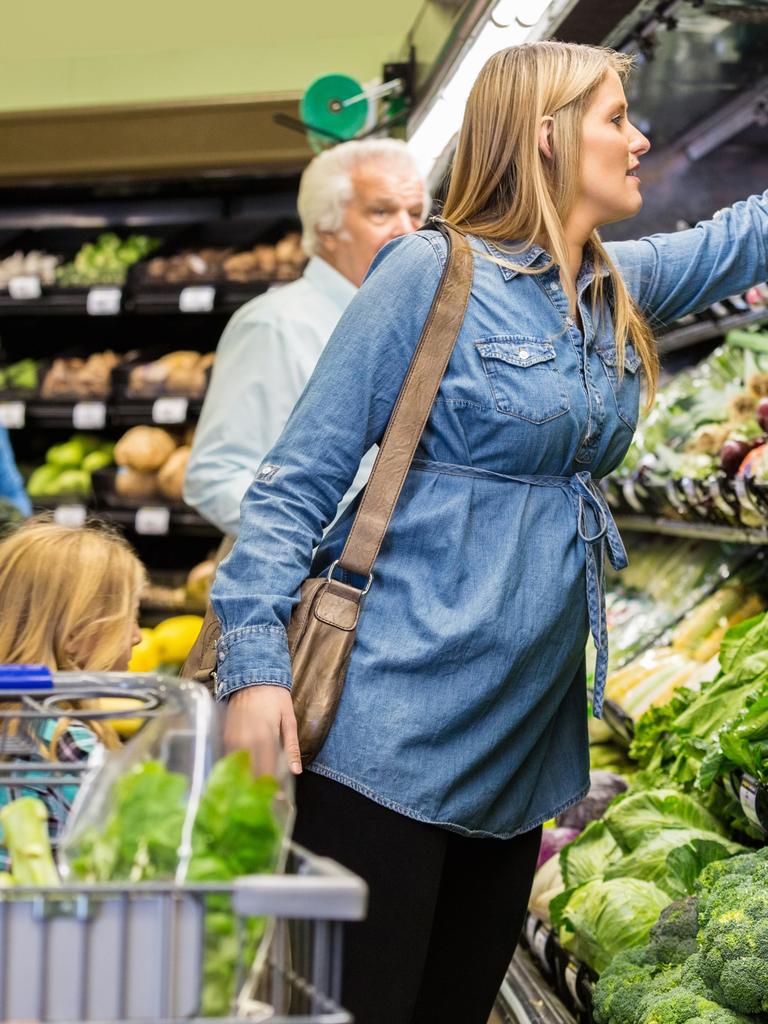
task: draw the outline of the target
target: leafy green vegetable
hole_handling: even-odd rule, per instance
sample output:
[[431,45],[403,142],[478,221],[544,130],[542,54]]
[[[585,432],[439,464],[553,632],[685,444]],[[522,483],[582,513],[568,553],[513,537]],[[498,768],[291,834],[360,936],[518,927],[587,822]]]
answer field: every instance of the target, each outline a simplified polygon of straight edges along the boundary
[[661,911],[670,901],[669,896],[652,883],[630,878],[623,878],[609,881],[593,880],[555,899],[551,906],[552,920],[558,926],[560,943],[599,973],[606,968],[615,955],[622,951],[644,944]]
[[[645,785],[671,784],[689,792],[696,788],[709,811],[722,821],[743,833],[758,838],[760,832],[747,819],[738,801],[723,788],[711,784],[741,762],[746,762],[757,772],[768,751],[762,697],[768,697],[768,615],[761,615],[736,625],[727,632],[721,646],[720,657],[721,670],[715,680],[697,693],[688,689],[679,690],[667,707],[649,710],[636,724],[635,738],[629,754],[638,759],[644,770],[636,778]],[[729,737],[726,741],[728,749],[738,760],[731,761],[720,744],[720,732]],[[747,720],[743,730],[729,735],[741,722]]]
[[[174,877],[177,869],[188,795],[187,776],[167,770],[161,762],[149,761],[139,765],[117,780],[112,809],[103,830],[93,829],[83,837],[78,855],[71,863],[74,875],[93,881],[122,880],[139,881]],[[282,838],[271,807],[278,787],[273,777],[253,778],[248,752],[241,751],[227,755],[214,765],[199,803],[192,830],[192,852],[187,872],[188,881],[227,881],[246,874],[277,870]],[[251,961],[265,929],[265,919],[248,919],[240,930],[228,895],[212,895],[206,901],[204,977],[202,1012],[208,1016],[228,1016],[238,963]]]
[[[273,777],[253,778],[248,752],[238,750],[214,764],[198,808],[193,829],[193,854],[188,873],[189,880],[230,879],[246,874],[275,870],[280,848],[280,835],[271,807],[278,787]],[[216,874],[210,874],[215,865]]]
[[758,851],[711,863],[703,870],[697,885],[698,897],[668,905],[651,931],[648,945],[618,955],[601,975],[594,992],[594,1017],[597,1024],[674,1024],[680,1020],[689,1024],[745,1024],[765,1020],[768,1003],[768,847]]
[[620,859],[623,853],[603,821],[599,819],[590,823],[579,836],[560,850],[560,864],[564,883],[568,890],[589,881],[602,878],[607,867]]
[[135,882],[173,877],[176,870],[188,795],[187,777],[182,774],[169,772],[161,762],[149,761],[138,765],[117,780],[114,789],[113,807],[102,831],[95,829],[83,837],[80,854],[73,860],[72,869],[76,875],[89,881],[127,880]]
[[[278,786],[272,777],[253,778],[248,751],[237,751],[218,761],[211,772],[195,818],[192,840],[193,853],[188,872],[188,879],[198,881],[228,880],[243,875],[276,870],[280,849],[280,834],[271,808]],[[263,918],[247,920],[243,936],[237,935],[237,922],[228,896],[209,897],[207,905],[203,1000],[202,1011],[205,1016],[225,1016],[229,1013],[238,962],[249,963],[255,955],[258,943],[264,933],[266,922]]]
[[693,830],[709,833],[715,836],[724,834],[724,829],[720,822],[693,796],[672,788],[661,788],[650,790],[633,790],[617,798],[609,807],[604,816],[605,824],[623,850],[632,851],[647,839],[649,833],[677,829],[688,831]]
[[715,781],[736,769],[742,769],[762,782],[768,782],[768,677],[761,691],[750,695],[740,713],[720,731],[718,738],[719,745],[714,747],[702,763],[699,773],[698,781],[701,788],[707,788]]
[[[691,893],[699,869],[712,860],[724,858],[743,850],[742,846],[725,839],[717,834],[694,829],[669,828],[654,833],[631,852],[609,866],[603,875],[605,879],[627,877],[638,878],[653,882],[675,899]],[[682,860],[669,862],[671,854],[680,857],[680,850],[687,851]]]

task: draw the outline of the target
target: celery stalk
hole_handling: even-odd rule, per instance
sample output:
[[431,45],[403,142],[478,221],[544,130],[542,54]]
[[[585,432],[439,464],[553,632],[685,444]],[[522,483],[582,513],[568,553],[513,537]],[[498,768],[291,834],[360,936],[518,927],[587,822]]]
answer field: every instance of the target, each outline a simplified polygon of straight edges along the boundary
[[60,880],[52,856],[47,826],[48,812],[43,802],[33,797],[23,797],[11,802],[0,810],[0,818],[8,851],[10,855],[13,881],[18,885],[43,886],[59,886]]

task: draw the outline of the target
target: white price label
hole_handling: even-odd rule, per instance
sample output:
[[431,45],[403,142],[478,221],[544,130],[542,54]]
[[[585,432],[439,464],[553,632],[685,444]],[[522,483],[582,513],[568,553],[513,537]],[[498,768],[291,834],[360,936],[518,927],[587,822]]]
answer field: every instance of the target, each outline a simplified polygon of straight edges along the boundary
[[76,504],[66,504],[58,506],[54,511],[53,516],[54,521],[59,525],[75,528],[82,527],[86,520],[87,514],[87,510],[84,505]]
[[40,298],[42,293],[41,281],[39,277],[35,275],[20,275],[11,278],[8,283],[9,296],[15,300],[35,300]]
[[184,287],[181,291],[179,297],[179,308],[182,313],[206,313],[212,311],[215,299],[215,287],[208,285]]
[[106,406],[104,402],[95,402],[78,402],[73,407],[72,413],[73,425],[76,430],[98,430],[104,428],[106,421]]
[[578,969],[573,963],[568,962],[565,969],[564,975],[566,986],[574,1002],[578,1008],[582,1007],[581,1001],[578,994],[577,983]]
[[15,402],[0,402],[0,425],[8,429],[20,429],[24,427],[25,423],[25,403],[17,401]]
[[138,508],[135,518],[135,529],[138,534],[147,535],[165,535],[169,533],[170,511],[167,507],[147,507]]
[[180,424],[185,422],[187,418],[188,408],[188,399],[181,397],[166,397],[157,399],[153,404],[152,413],[152,419],[155,424]]
[[89,290],[87,297],[86,307],[88,315],[118,315],[120,311],[122,292],[119,287],[94,287]]
[[758,783],[750,776],[745,775],[742,778],[739,795],[740,802],[746,816],[751,822],[759,827],[763,827],[757,809]]
[[547,966],[548,962],[546,954],[546,946],[549,935],[549,930],[542,926],[537,932],[534,938],[533,945],[533,951],[543,965]]

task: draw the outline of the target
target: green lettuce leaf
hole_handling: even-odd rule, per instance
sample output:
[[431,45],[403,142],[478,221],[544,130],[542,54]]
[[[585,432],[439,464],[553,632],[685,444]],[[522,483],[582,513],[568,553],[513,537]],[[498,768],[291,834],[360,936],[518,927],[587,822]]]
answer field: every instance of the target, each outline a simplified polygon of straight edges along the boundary
[[[619,952],[642,945],[647,942],[651,927],[655,924],[661,911],[671,901],[669,895],[650,882],[629,878],[609,880],[593,880],[563,895],[568,897],[564,904],[558,907],[559,940],[563,946],[600,974]],[[553,921],[555,904],[563,898],[559,897],[552,903]]]
[[647,840],[649,833],[671,830],[701,831],[717,835],[724,834],[724,827],[695,797],[673,788],[661,788],[652,790],[631,791],[615,800],[606,811],[603,819],[607,828],[623,851],[631,852]]
[[570,889],[594,879],[601,879],[607,867],[621,858],[622,852],[603,821],[599,819],[590,823],[579,836],[560,850],[560,864],[565,888]]

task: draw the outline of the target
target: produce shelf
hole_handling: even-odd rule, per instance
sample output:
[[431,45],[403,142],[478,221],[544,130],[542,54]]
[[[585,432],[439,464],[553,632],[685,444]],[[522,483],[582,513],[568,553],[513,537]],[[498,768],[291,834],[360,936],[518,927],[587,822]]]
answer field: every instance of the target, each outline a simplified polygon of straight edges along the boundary
[[34,509],[52,511],[55,522],[70,526],[80,526],[91,516],[113,523],[132,533],[148,537],[165,537],[182,536],[208,538],[214,541],[221,539],[220,531],[191,508],[180,504],[164,504],[160,501],[149,499],[145,505],[119,505],[113,500],[108,504],[96,500],[69,495],[60,497],[37,497],[32,499]]
[[754,545],[768,545],[768,524],[763,528],[733,527],[705,522],[695,523],[648,516],[618,515],[615,520],[620,530],[661,534],[687,538]]
[[708,320],[675,328],[659,337],[657,341],[659,354],[664,354],[680,350],[695,344],[725,336],[730,330],[744,327],[768,321],[768,309],[763,308],[730,315],[717,320]]
[[[127,427],[144,424],[170,426],[198,419],[202,408],[203,398],[181,399],[175,396],[162,396],[157,399],[115,399],[108,404],[108,422],[115,427]],[[174,413],[172,406],[178,407]],[[161,406],[165,411],[161,412]]]
[[138,286],[127,293],[125,303],[126,313],[190,315],[210,313],[223,313],[232,314],[246,302],[273,287],[277,282],[255,281],[245,285],[239,285],[232,282],[223,282],[209,285],[203,284]]
[[497,997],[496,1010],[504,1024],[575,1024],[576,1020],[544,982],[530,957],[525,951],[518,949],[510,965]]
[[0,395],[0,424],[12,429],[34,426],[40,429],[64,429],[80,431],[98,431],[110,427],[125,428],[137,425],[161,425],[165,427],[180,426],[191,421],[196,421],[200,414],[203,402],[202,398],[185,398],[171,395],[142,399],[73,399],[11,398]]
[[[191,509],[154,504],[141,507],[104,507],[93,509],[95,514],[129,531],[147,536],[179,535],[220,538],[221,534],[214,526]],[[147,510],[161,512],[168,510],[167,526],[163,529],[162,515],[156,517],[154,528],[148,528]],[[142,513],[144,521],[142,526]]]
[[592,1024],[592,987],[597,977],[591,969],[574,957],[560,945],[556,932],[532,913],[528,912],[521,937],[521,945],[512,962],[507,977],[508,992],[533,1015],[511,1019],[525,1022],[529,1020],[537,1024]]
[[[167,314],[180,315],[232,314],[247,301],[274,287],[287,283],[283,281],[255,281],[245,285],[225,282],[212,286],[179,285],[157,286],[96,286],[92,289],[57,290],[43,293],[38,299],[13,299],[6,291],[0,291],[0,317],[78,315],[122,316]],[[90,291],[114,290],[120,293],[101,303],[88,297]],[[206,297],[204,289],[212,288],[213,295]]]

